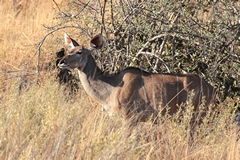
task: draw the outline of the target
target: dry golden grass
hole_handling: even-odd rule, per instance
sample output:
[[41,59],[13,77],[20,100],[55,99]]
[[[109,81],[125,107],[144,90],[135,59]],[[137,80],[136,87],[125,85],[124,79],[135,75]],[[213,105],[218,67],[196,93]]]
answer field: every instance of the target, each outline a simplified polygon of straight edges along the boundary
[[[29,0],[27,7],[22,10],[16,18],[12,8],[11,1],[1,2],[0,13],[1,24],[0,29],[1,58],[0,75],[1,80],[0,87],[0,159],[130,159],[221,159],[227,159],[231,160],[240,159],[240,144],[236,140],[239,136],[234,125],[230,119],[230,112],[233,108],[235,103],[239,103],[239,100],[235,100],[229,99],[218,106],[220,113],[218,117],[214,119],[214,123],[210,124],[206,122],[211,121],[211,117],[207,118],[205,123],[197,129],[194,135],[194,141],[190,141],[190,133],[188,129],[189,117],[185,116],[180,124],[178,121],[179,117],[163,117],[165,123],[157,125],[153,125],[149,122],[140,124],[135,128],[130,136],[126,137],[125,130],[120,117],[109,118],[106,113],[100,111],[100,106],[94,103],[90,103],[87,96],[84,91],[78,94],[70,101],[65,101],[63,88],[60,88],[55,80],[54,74],[45,72],[41,74],[41,85],[28,83],[22,92],[19,94],[19,78],[26,73],[32,74],[32,80],[35,80],[35,73],[37,61],[37,56],[33,57],[36,50],[36,45],[46,33],[42,25],[53,23],[54,11],[54,5],[52,1],[45,0],[39,1]],[[43,46],[44,53],[41,58],[45,62],[52,60],[55,55],[51,53],[59,49],[62,44],[55,44],[49,43],[53,40],[48,38],[47,45]],[[59,35],[55,34],[53,39]]]
[[[14,80],[23,78],[22,75],[26,75],[32,78],[31,80],[36,78],[37,64],[42,65],[51,61],[55,58],[55,52],[59,50],[63,45],[55,42],[57,37],[63,37],[63,32],[55,33],[47,38],[44,44],[41,49],[41,54],[39,57],[36,51],[37,51],[37,45],[46,34],[48,31],[42,25],[50,26],[54,24],[56,20],[56,15],[55,14],[57,6],[51,1],[46,0],[40,1],[34,0],[20,1],[23,6],[16,12],[13,8],[12,1],[8,0],[9,1],[0,1],[0,17],[1,21],[0,32],[1,55],[0,63],[2,64],[0,67],[1,74],[0,75],[1,80],[0,85],[0,91],[5,91],[8,86],[11,85],[10,80],[14,79]],[[65,5],[61,0],[57,0],[57,3]],[[47,73],[41,73],[44,75]],[[16,2],[16,7],[18,4]]]
[[[105,112],[101,112],[98,104],[88,104],[87,97],[84,93],[76,95],[72,101],[65,102],[64,98],[63,89],[58,86],[53,78],[48,80],[45,84],[41,86],[35,85],[28,88],[20,95],[18,93],[18,83],[13,84],[6,92],[7,96],[3,99],[0,111],[0,155],[1,159],[67,159],[239,159],[240,153],[240,144],[236,141],[237,133],[234,124],[230,124],[229,113],[234,101],[230,99],[218,107],[220,107],[221,114],[215,119],[213,124],[205,123],[196,130],[193,141],[191,141],[189,129],[189,117],[185,116],[181,122],[176,122],[179,118],[177,115],[173,117],[163,117],[165,123],[157,125],[152,125],[151,122],[141,123],[133,130],[131,135],[127,137],[120,117],[109,118]],[[205,120],[210,121],[211,117]]]

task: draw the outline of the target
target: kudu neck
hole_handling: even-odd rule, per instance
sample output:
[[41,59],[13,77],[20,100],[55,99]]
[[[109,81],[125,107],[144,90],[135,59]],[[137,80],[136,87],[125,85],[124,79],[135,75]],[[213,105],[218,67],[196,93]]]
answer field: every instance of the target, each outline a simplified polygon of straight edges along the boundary
[[83,69],[82,72],[86,74],[88,78],[92,79],[96,79],[100,77],[103,73],[96,64],[95,60],[93,59],[92,55],[89,55],[88,57],[88,61],[86,65]]
[[112,92],[113,87],[107,82],[109,81],[107,77],[104,76],[102,71],[98,68],[92,56],[90,55],[89,55],[87,64],[86,65],[81,71],[79,68],[79,77],[82,84],[84,88],[88,95],[96,100],[102,104],[106,104],[106,103],[108,100],[108,98]]

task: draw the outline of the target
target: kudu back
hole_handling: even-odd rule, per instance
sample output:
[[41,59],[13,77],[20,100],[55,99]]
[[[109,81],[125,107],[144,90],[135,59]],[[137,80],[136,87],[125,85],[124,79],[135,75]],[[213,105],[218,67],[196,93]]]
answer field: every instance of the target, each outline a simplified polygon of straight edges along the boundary
[[63,69],[72,69],[77,68],[82,85],[89,96],[99,102],[107,112],[111,115],[119,114],[124,117],[125,120],[131,120],[132,124],[139,121],[145,121],[152,117],[156,117],[159,113],[163,114],[168,113],[172,115],[178,111],[179,106],[184,103],[191,102],[195,112],[197,112],[202,101],[204,99],[203,106],[207,109],[210,104],[214,102],[215,96],[215,89],[204,80],[197,75],[193,74],[162,74],[150,73],[138,68],[130,67],[127,68],[114,75],[106,76],[104,74],[97,66],[91,54],[93,50],[102,48],[103,40],[101,35],[94,36],[90,42],[90,48],[85,48],[81,46],[75,41],[65,34],[64,38],[67,48],[67,55],[60,61],[58,66]]

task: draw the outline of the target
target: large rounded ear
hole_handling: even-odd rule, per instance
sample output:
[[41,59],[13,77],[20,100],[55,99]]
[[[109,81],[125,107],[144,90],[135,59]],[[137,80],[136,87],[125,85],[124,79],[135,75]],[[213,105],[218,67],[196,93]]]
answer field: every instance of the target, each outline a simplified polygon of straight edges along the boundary
[[77,46],[79,46],[79,45],[76,41],[71,38],[65,33],[64,36],[65,43],[69,51],[70,50],[71,50]]
[[90,44],[90,49],[92,50],[96,49],[100,49],[101,48],[103,44],[103,40],[102,35],[98,34],[100,35],[97,35],[91,39]]

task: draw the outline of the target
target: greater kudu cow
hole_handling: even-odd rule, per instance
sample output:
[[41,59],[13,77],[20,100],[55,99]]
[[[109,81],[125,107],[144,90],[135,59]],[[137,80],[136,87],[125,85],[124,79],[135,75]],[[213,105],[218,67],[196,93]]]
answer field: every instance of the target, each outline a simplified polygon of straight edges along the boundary
[[[130,67],[127,68],[114,75],[106,76],[104,74],[97,66],[94,59],[91,54],[93,50],[102,48],[103,40],[101,35],[94,36],[90,42],[90,47],[86,48],[79,46],[78,43],[65,34],[65,41],[68,50],[66,56],[60,61],[58,66],[63,69],[65,68],[72,69],[77,68],[82,85],[89,96],[99,102],[110,115],[121,114],[126,120],[130,120],[131,124],[134,124],[139,121],[145,121],[151,117],[156,117],[160,111],[163,115],[167,112],[172,115],[176,113],[180,105],[187,102],[191,102],[194,107],[194,111],[198,111],[199,106],[204,98],[204,106],[208,109],[209,104],[213,102],[215,98],[215,89],[204,80],[197,75],[193,74],[177,74],[173,73],[167,74],[162,74],[150,73],[138,68]],[[193,95],[189,96],[190,91]]]

